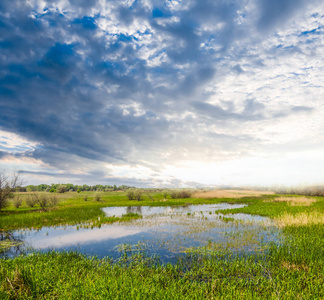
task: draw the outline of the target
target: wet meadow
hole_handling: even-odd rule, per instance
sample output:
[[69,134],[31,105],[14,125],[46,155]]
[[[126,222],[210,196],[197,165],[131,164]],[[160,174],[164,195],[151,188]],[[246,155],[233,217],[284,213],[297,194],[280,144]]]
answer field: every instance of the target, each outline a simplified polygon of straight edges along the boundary
[[141,200],[130,200],[126,192],[70,192],[57,195],[56,205],[43,208],[37,204],[32,207],[26,205],[31,193],[20,193],[21,205],[17,208],[14,203],[0,212],[0,298],[11,299],[202,299],[324,299],[324,197],[293,195],[277,195],[273,193],[234,190],[230,191],[200,191],[183,194],[184,198],[173,197],[172,191],[142,190]]

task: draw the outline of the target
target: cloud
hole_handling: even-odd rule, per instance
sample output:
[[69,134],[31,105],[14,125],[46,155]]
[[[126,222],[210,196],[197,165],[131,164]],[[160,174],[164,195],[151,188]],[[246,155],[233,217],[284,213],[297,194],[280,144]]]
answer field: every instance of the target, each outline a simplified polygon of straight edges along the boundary
[[[142,165],[161,175],[169,164],[181,163],[189,159],[218,160],[255,155],[255,148],[265,154],[269,143],[277,144],[285,139],[281,129],[273,125],[278,122],[288,130],[295,131],[297,119],[313,118],[319,120],[311,130],[306,122],[297,126],[306,137],[309,130],[320,132],[324,127],[320,117],[324,110],[320,103],[324,67],[321,55],[323,48],[323,23],[324,7],[318,2],[311,4],[301,1],[201,1],[195,0],[186,2],[172,1],[35,1],[23,2],[3,0],[0,5],[0,93],[0,129],[25,139],[34,145],[9,147],[2,145],[2,150],[40,161],[57,170],[55,177],[63,171],[67,177],[77,169],[83,169],[85,181],[96,177],[95,171],[99,169],[101,177],[110,176],[108,171],[102,168],[104,163],[119,165],[135,166]],[[287,139],[297,136],[291,133]]]

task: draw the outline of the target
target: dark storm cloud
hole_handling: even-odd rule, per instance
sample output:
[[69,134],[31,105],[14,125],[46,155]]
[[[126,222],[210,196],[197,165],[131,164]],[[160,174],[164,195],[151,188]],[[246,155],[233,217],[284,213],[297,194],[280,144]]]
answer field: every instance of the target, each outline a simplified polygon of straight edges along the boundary
[[266,31],[270,29],[279,24],[282,24],[288,20],[289,20],[292,15],[302,7],[306,5],[308,1],[298,0],[280,0],[264,1],[260,0],[256,2],[258,2],[260,13],[258,24],[258,28],[263,31]]
[[[234,61],[232,67],[226,65],[225,59],[231,59],[233,44],[248,36],[257,26],[261,31],[273,28],[288,18],[303,5],[304,1],[256,1],[259,14],[255,28],[248,28],[242,23],[238,23],[239,11],[244,11],[245,1],[190,1],[189,8],[171,10],[164,1],[152,1],[149,6],[141,1],[135,1],[130,6],[120,1],[107,1],[103,7],[99,1],[62,1],[63,8],[61,12],[57,1],[50,1],[41,9],[31,2],[3,0],[0,4],[0,128],[20,135],[43,145],[27,155],[63,169],[71,168],[79,161],[74,157],[81,157],[92,160],[111,162],[115,161],[134,162],[134,157],[130,155],[135,151],[162,151],[179,143],[190,144],[198,121],[204,123],[206,119],[221,120],[225,128],[227,122],[244,122],[265,119],[266,106],[256,100],[237,99],[244,103],[240,113],[231,108],[225,109],[218,105],[212,105],[207,102],[213,93],[205,93],[203,89],[213,81],[221,81],[227,72],[234,72],[239,76],[245,72],[244,67]],[[289,113],[298,113],[312,108],[295,107]],[[182,118],[183,113],[191,113],[198,116],[198,120],[191,117]],[[109,13],[103,14],[104,8],[110,8]],[[154,60],[160,58],[160,63],[154,64]]]

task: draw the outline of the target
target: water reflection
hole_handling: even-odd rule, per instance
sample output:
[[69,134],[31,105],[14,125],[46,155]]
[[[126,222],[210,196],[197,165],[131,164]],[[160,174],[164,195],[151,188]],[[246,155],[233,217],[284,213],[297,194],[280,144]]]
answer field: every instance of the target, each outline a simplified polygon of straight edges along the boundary
[[23,251],[23,241],[20,236],[19,234],[14,233],[10,231],[1,231],[0,229],[0,255],[3,253],[9,254],[15,256],[19,254]]
[[142,215],[142,207],[140,206],[129,206],[126,208],[126,212],[127,214],[131,213],[134,213]]
[[211,205],[191,205],[183,207],[149,207],[145,206],[109,207],[103,209],[107,216],[113,216],[118,217],[128,213],[134,213],[141,214],[144,218],[124,223],[117,223],[104,225],[100,228],[87,229],[73,226],[44,227],[39,230],[28,230],[12,232],[12,235],[24,241],[24,247],[15,248],[14,252],[5,252],[9,256],[15,256],[23,251],[30,252],[31,248],[38,251],[59,250],[76,250],[88,255],[119,257],[118,247],[122,244],[136,245],[140,243],[145,246],[147,253],[159,255],[163,261],[171,261],[188,248],[206,245],[211,242],[217,244],[221,247],[233,249],[243,249],[247,251],[257,251],[269,242],[277,240],[278,230],[271,226],[271,222],[268,218],[243,214],[228,215],[224,216],[217,212],[222,209],[236,208],[244,206],[239,204],[231,205],[225,203]]

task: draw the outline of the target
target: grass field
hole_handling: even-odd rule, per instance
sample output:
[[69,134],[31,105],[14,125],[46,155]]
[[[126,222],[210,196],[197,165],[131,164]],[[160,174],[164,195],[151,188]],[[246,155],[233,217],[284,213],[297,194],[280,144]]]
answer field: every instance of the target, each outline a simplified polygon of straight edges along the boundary
[[[239,198],[216,198],[164,199],[163,193],[152,193],[145,195],[142,201],[129,201],[124,192],[114,192],[102,193],[100,201],[94,201],[94,192],[64,193],[57,207],[47,212],[41,212],[38,207],[31,209],[24,206],[17,209],[9,207],[1,213],[0,219],[1,229],[12,229],[63,224],[91,223],[98,219],[102,212],[100,208],[105,206],[132,205],[182,205],[188,203],[196,204],[225,202],[232,203],[247,203],[246,207],[221,212],[226,214],[243,213],[267,216],[273,219],[282,231],[284,238],[280,244],[272,244],[267,252],[257,253],[233,253],[228,250],[221,250],[215,245],[191,249],[186,257],[181,258],[176,264],[162,264],[155,258],[149,257],[143,252],[132,256],[126,253],[117,261],[113,262],[109,259],[88,258],[78,253],[65,253],[51,252],[0,260],[0,298],[7,299],[172,299],[324,299],[324,197],[303,198],[298,196],[286,195],[282,198],[274,194],[256,195]],[[84,195],[88,196],[88,200],[84,201]],[[108,222],[123,220],[104,220]]]

